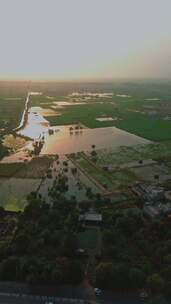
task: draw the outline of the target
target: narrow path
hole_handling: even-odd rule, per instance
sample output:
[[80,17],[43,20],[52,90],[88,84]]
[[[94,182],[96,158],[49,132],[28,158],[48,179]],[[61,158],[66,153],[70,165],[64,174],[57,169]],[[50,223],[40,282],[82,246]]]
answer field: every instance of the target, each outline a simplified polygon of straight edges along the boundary
[[25,106],[21,120],[21,121],[18,127],[13,130],[16,131],[16,132],[24,128],[27,122],[28,115],[29,105],[29,99],[31,94],[29,91],[26,98]]
[[68,156],[68,157],[73,164],[84,174],[88,177],[89,180],[93,183],[101,190],[103,194],[108,194],[108,191],[98,182],[91,176],[87,173],[87,171],[82,169],[82,168],[78,163],[78,162],[74,160]]

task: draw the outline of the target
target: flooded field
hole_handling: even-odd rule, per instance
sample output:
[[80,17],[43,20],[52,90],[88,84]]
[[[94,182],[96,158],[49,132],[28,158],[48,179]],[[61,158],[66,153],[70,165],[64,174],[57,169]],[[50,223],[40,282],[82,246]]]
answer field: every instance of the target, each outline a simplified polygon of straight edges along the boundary
[[30,110],[28,114],[28,119],[25,127],[19,131],[18,130],[18,134],[32,139],[38,139],[41,135],[47,131],[48,131],[49,126],[49,122],[40,114],[31,109]]
[[65,154],[74,153],[82,151],[89,151],[92,149],[92,145],[96,145],[96,149],[112,148],[116,148],[120,146],[129,146],[141,144],[146,144],[150,142],[147,140],[119,129],[112,127],[92,129],[87,129],[89,128],[78,130],[74,129],[74,125],[72,132],[70,130],[71,126],[59,126],[55,128],[59,131],[45,138],[45,143],[41,152],[41,154]]
[[32,179],[12,178],[7,179],[3,178],[0,178],[0,205],[5,207],[9,210],[9,204],[11,207],[12,202],[15,201],[13,202],[20,201],[16,204],[15,208],[22,209],[22,206],[23,208],[25,203],[24,201],[27,195],[32,191],[36,191],[40,183],[40,179]]
[[[65,169],[65,174],[68,178],[68,190],[65,194],[65,198],[69,199],[73,196],[79,201],[85,200],[87,199],[86,190],[88,187],[91,188],[93,193],[99,193],[100,189],[80,170],[77,167],[77,170],[75,174],[72,173],[72,169],[76,166],[69,160],[64,156],[60,156],[59,161],[54,161],[51,167],[51,178],[45,177],[47,178],[43,179],[40,185],[39,192],[46,201],[50,201],[50,199],[48,196],[48,190],[52,187],[53,183],[53,182],[60,172],[62,174]],[[67,167],[64,168],[63,164],[64,160],[66,162],[67,160]]]

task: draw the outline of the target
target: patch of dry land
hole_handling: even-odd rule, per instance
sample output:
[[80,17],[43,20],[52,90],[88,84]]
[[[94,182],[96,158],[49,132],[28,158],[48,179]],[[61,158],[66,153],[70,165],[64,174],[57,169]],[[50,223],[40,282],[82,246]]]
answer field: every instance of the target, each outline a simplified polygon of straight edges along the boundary
[[56,108],[60,107],[59,108],[62,106],[62,107],[67,106],[82,105],[86,104],[86,102],[83,102],[79,101],[81,102],[69,101],[56,101],[52,103],[56,105]]
[[116,116],[115,118],[111,117],[100,117],[96,118],[97,121],[101,121],[102,122],[107,121],[111,121],[118,120],[118,119]]
[[8,148],[9,148],[14,152],[15,152],[22,148],[26,145],[27,141],[23,138],[18,136],[15,136],[11,134],[4,136],[3,145],[6,146]]

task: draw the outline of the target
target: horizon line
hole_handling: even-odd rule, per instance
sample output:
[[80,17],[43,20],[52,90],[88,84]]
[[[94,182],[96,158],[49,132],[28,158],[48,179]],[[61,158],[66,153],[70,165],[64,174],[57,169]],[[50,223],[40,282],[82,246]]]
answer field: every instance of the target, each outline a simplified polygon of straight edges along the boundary
[[106,83],[117,82],[121,82],[128,81],[126,82],[139,81],[171,81],[171,78],[167,78],[161,77],[163,78],[155,77],[144,77],[138,78],[132,77],[128,77],[108,78],[75,78],[71,79],[71,78],[66,79],[62,78],[41,78],[35,77],[37,78],[25,77],[19,78],[21,77],[0,77],[0,82],[49,82],[68,83]]

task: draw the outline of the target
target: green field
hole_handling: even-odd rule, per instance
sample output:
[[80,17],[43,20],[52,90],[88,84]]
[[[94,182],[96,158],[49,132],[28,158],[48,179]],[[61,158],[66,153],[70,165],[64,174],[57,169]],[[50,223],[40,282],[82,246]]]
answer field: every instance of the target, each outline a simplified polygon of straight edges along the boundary
[[0,163],[0,177],[7,178],[11,177],[22,178],[42,178],[46,173],[54,159],[53,157],[49,157],[43,156],[45,157],[37,157],[28,162],[8,163]]
[[13,130],[13,129],[17,127],[21,119],[25,104],[25,97],[18,98],[14,99],[6,97],[0,97],[0,129],[5,129],[5,132],[9,132]]
[[105,187],[110,191],[120,190],[125,189],[134,182],[136,181],[136,176],[130,171],[125,169],[117,171],[117,170],[110,172],[103,170],[101,167],[95,166],[88,161],[88,159],[82,158],[81,158],[77,160],[79,164],[88,174],[91,177],[100,184]]
[[[40,91],[44,95],[35,96],[31,96],[31,106],[40,106],[46,108],[50,108],[54,106],[53,101],[70,101],[73,99],[68,95],[74,92],[105,92],[114,93],[112,99],[92,97],[89,101],[83,98],[80,100],[87,103],[82,105],[65,106],[56,110],[63,115],[47,117],[52,125],[59,125],[76,123],[78,121],[90,128],[114,126],[151,140],[158,141],[171,139],[171,121],[165,119],[171,111],[171,97],[170,82],[165,81],[147,82],[137,81],[136,83],[132,82],[119,83],[67,83],[43,82],[38,83],[18,82],[0,83],[1,94],[0,99],[0,129],[4,129],[8,133],[18,125],[24,108],[26,94],[29,90],[34,91]],[[118,120],[102,122],[97,121],[95,118],[109,116],[114,118],[118,118]],[[151,117],[150,112],[157,112],[156,117]],[[119,95],[129,95],[130,98],[118,96]]]
[[97,228],[89,228],[84,231],[85,232],[80,232],[78,235],[78,239],[79,247],[83,249],[96,249],[98,245],[99,231]]
[[[147,112],[144,113],[140,111],[143,105],[139,102],[131,101],[131,100],[125,102],[121,101],[116,104],[115,102],[109,102],[99,103],[95,102],[84,105],[67,106],[61,110],[60,108],[61,116],[46,117],[49,121],[51,125],[62,125],[71,124],[79,122],[88,127],[91,128],[115,126],[119,128],[148,139],[151,140],[158,141],[171,139],[171,121],[164,120],[163,117],[158,117],[154,118],[149,116]],[[117,120],[103,122],[100,122],[95,119],[99,117],[111,117],[119,119]],[[135,110],[141,112],[134,112]]]
[[112,150],[114,149],[106,150],[101,150],[97,151],[97,162],[99,166],[112,165],[117,166],[128,163],[134,161],[144,160],[149,159],[156,159],[158,160],[171,157],[171,141],[166,141],[168,142],[162,142],[157,144],[139,145],[132,147],[119,147],[118,149]]

